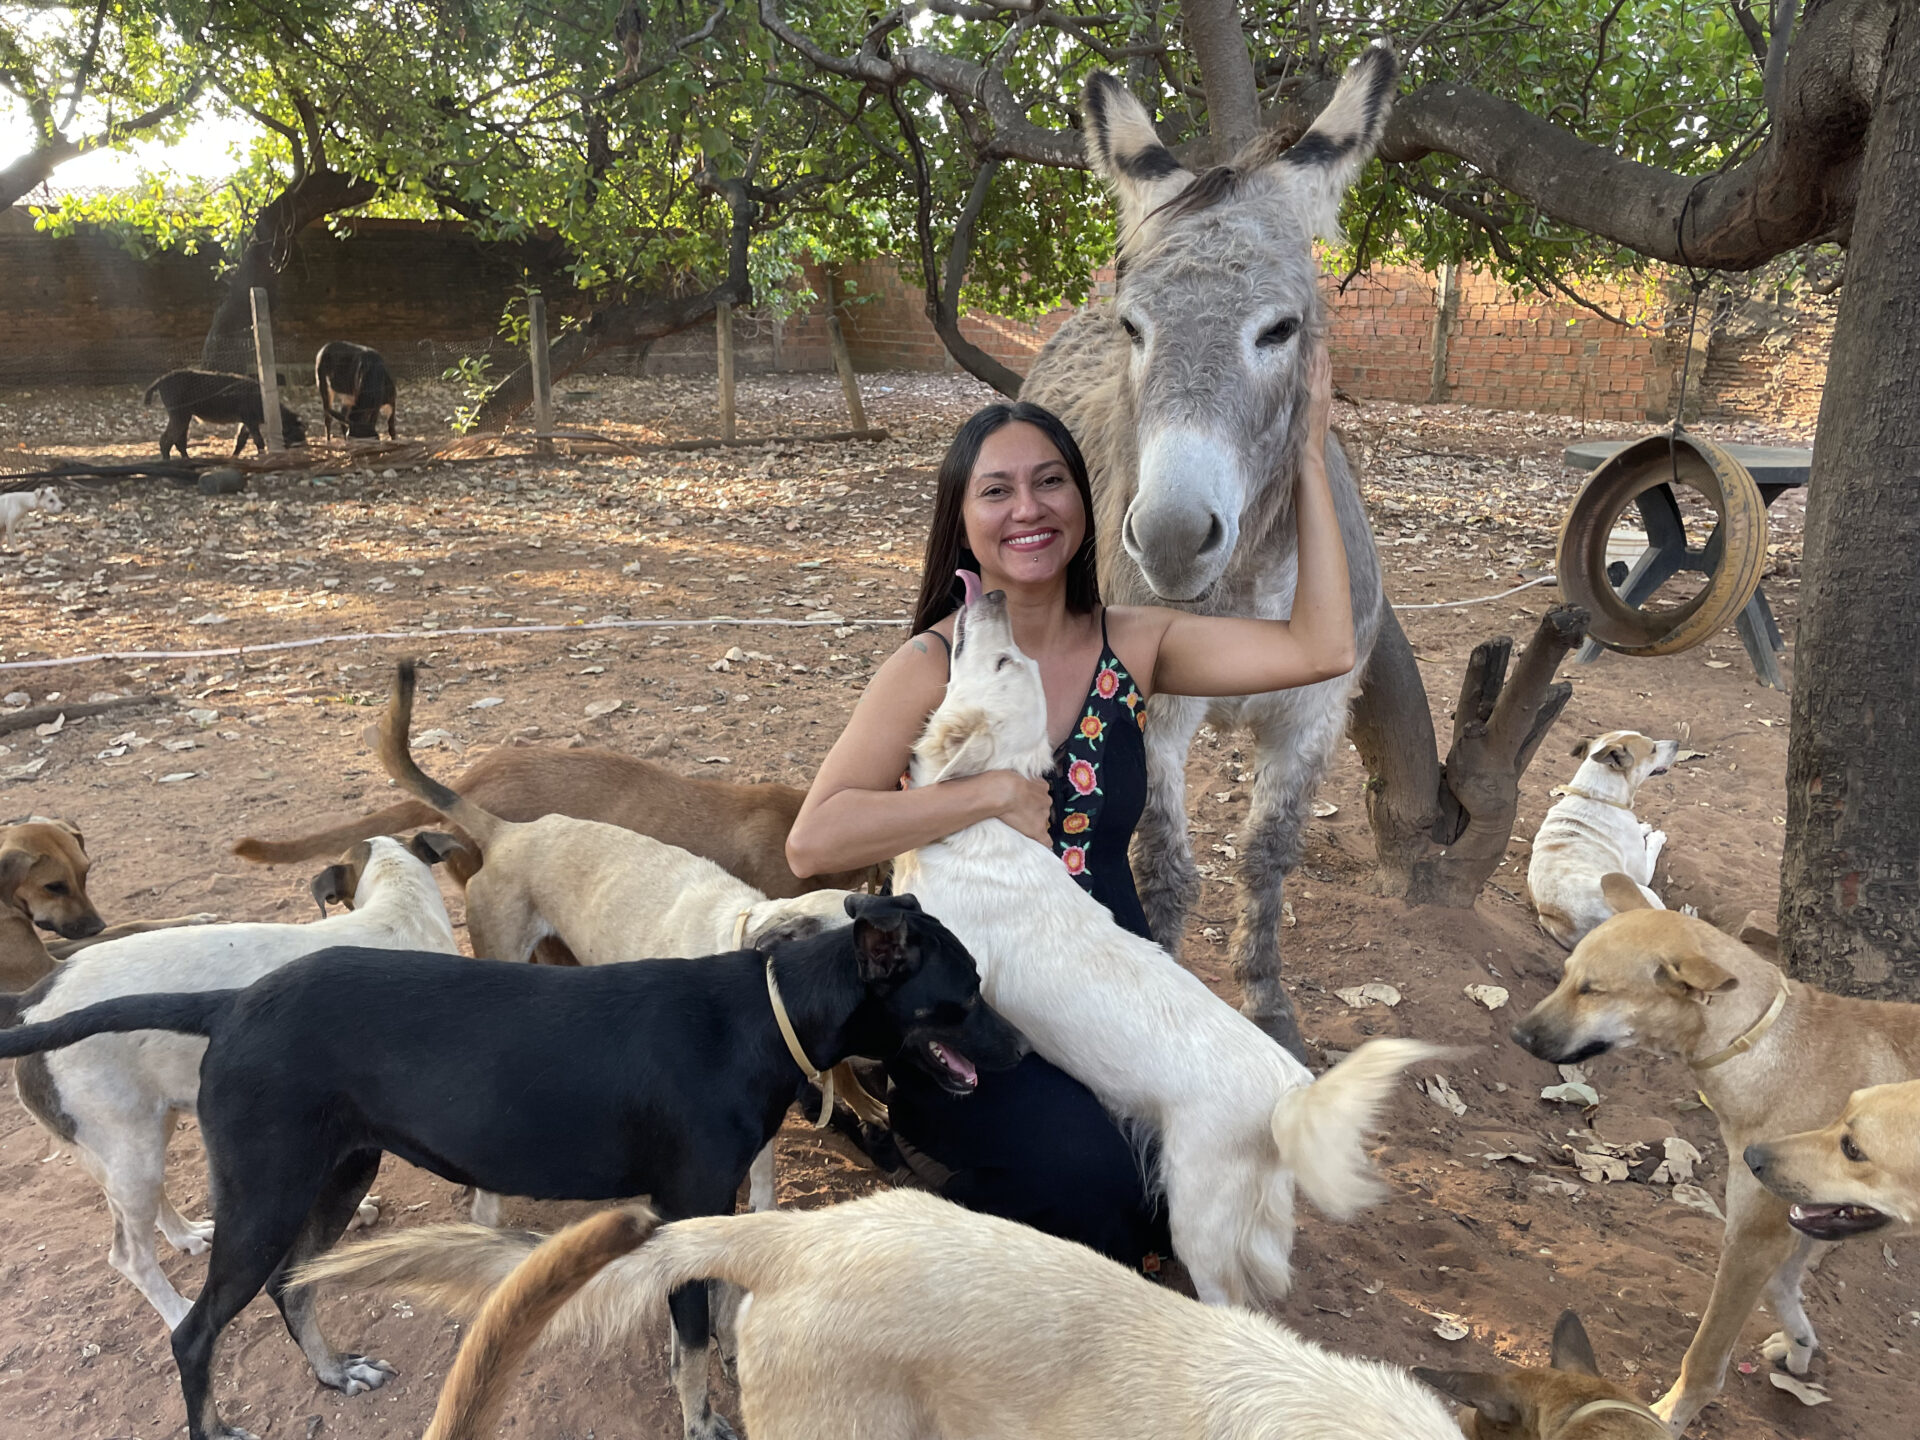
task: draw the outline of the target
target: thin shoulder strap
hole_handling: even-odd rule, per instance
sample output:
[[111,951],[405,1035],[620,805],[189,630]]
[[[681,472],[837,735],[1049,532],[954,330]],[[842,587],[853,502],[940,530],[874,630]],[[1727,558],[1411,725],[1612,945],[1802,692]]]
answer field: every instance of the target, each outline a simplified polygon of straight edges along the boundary
[[936,630],[929,630],[921,633],[941,642],[947,653],[949,668],[951,672],[952,644],[947,637]]

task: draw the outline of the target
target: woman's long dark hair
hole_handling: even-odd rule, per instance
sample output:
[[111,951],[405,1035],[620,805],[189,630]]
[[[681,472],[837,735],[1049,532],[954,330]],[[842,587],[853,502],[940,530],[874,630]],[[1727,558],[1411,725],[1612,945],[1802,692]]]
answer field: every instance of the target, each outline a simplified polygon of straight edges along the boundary
[[962,424],[946,452],[939,471],[932,520],[923,563],[923,578],[910,633],[921,634],[960,606],[963,586],[955,579],[956,569],[980,570],[979,562],[967,545],[963,511],[968,485],[985,439],[1009,423],[1030,423],[1046,435],[1063,458],[1084,507],[1086,531],[1082,544],[1067,565],[1066,604],[1071,613],[1091,613],[1100,603],[1097,575],[1094,509],[1086,461],[1071,432],[1060,418],[1035,403],[1018,401],[996,403],[979,410]]

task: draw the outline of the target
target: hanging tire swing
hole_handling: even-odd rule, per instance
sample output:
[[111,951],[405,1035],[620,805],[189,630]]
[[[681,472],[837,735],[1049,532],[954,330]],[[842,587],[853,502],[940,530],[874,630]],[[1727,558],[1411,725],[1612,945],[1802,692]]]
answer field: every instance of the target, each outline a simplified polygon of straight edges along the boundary
[[[1767,506],[1751,473],[1720,446],[1682,433],[1652,436],[1626,447],[1599,466],[1576,496],[1560,532],[1557,561],[1558,585],[1566,599],[1590,613],[1589,636],[1614,652],[1639,656],[1673,655],[1697,646],[1736,620],[1756,592],[1765,567],[1767,552]],[[1608,542],[1618,520],[1630,505],[1637,505],[1647,532],[1648,548],[1618,589],[1608,574]],[[1705,498],[1717,516],[1716,526],[1702,550],[1687,549],[1683,522],[1672,486],[1688,484]],[[1650,610],[1642,606],[1668,577],[1683,570],[1706,574],[1707,584],[1696,597],[1672,609]]]

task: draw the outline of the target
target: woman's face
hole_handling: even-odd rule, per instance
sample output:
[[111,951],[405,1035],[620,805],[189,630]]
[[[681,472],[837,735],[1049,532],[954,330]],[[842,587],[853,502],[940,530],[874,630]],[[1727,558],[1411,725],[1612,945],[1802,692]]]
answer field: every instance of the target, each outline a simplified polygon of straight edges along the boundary
[[1064,458],[1042,429],[1015,420],[994,431],[982,444],[967,489],[962,513],[968,544],[985,573],[1000,583],[1045,584],[1063,575],[1071,558],[1078,552],[1088,530],[1085,510]]

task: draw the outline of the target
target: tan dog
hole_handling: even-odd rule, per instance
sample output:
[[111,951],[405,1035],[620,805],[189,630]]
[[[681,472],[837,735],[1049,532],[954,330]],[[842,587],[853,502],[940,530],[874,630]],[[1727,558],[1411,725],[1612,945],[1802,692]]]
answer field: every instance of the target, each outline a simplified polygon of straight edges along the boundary
[[1659,909],[1661,901],[1649,887],[1666,835],[1636,818],[1631,806],[1643,781],[1666,771],[1678,753],[1679,741],[1656,741],[1635,731],[1618,730],[1578,744],[1571,753],[1583,762],[1534,835],[1527,884],[1542,930],[1567,949],[1615,912],[1601,893],[1600,878],[1610,872],[1624,873],[1637,883],[1644,901]]
[[[477,758],[450,786],[481,809],[506,822],[530,822],[551,814],[596,821],[646,835],[708,859],[771,898],[793,897],[814,889],[857,889],[868,879],[868,870],[802,879],[795,876],[785,859],[785,841],[806,792],[781,784],[741,784],[680,776],[658,765],[602,748],[500,747]],[[441,813],[419,800],[407,800],[353,820],[279,841],[247,837],[234,844],[233,853],[255,863],[288,863],[335,855],[357,840],[436,824]],[[480,866],[474,858],[449,857],[448,870],[463,886]]]
[[670,1289],[700,1279],[723,1279],[750,1292],[739,1323],[738,1371],[744,1432],[753,1440],[879,1440],[962,1436],[977,1440],[1157,1440],[1175,1436],[1225,1440],[1461,1440],[1447,1406],[1398,1366],[1330,1351],[1258,1313],[1200,1305],[1074,1243],[911,1190],[895,1190],[820,1209],[659,1223],[646,1208],[601,1212],[535,1249],[539,1236],[458,1226],[420,1227],[325,1255],[297,1272],[296,1281],[392,1286],[469,1312],[486,1302],[445,1382],[427,1440],[478,1440],[498,1433],[497,1418],[529,1352],[551,1320],[554,1340],[621,1345],[663,1317]]
[[[67,821],[37,817],[0,829],[0,992],[19,993],[51,973],[57,962],[93,944],[158,929],[215,922],[218,915],[200,914],[106,926],[88,896],[86,882],[91,863],[80,830]],[[68,937],[49,946],[39,936],[39,927]]]
[[[1729,1156],[1740,1156],[1748,1145],[1828,1123],[1854,1089],[1920,1077],[1920,1006],[1839,997],[1787,978],[1778,968],[1702,920],[1645,906],[1632,879],[1613,873],[1603,879],[1605,897],[1620,913],[1591,932],[1569,956],[1563,981],[1512,1031],[1515,1042],[1551,1063],[1574,1063],[1616,1047],[1637,1046],[1686,1061],[1704,1098],[1715,1112]],[[1731,1164],[1726,1197],[1727,1226],[1712,1295],[1673,1388],[1653,1407],[1677,1434],[1718,1393],[1741,1329],[1763,1292],[1784,1329],[1766,1342],[1765,1353],[1796,1375],[1805,1375],[1817,1341],[1800,1301],[1801,1279],[1817,1241],[1789,1225],[1789,1203],[1763,1188],[1744,1164]]]
[[1463,1403],[1459,1421],[1465,1440],[1657,1440],[1667,1434],[1665,1424],[1645,1405],[1601,1376],[1592,1345],[1575,1311],[1567,1310],[1560,1316],[1553,1335],[1549,1369],[1511,1369],[1498,1372],[1444,1371],[1415,1366],[1414,1375]]
[[1750,1171],[1774,1194],[1790,1202],[1789,1221],[1798,1231],[1822,1241],[1837,1241],[1860,1234],[1911,1235],[1920,1224],[1920,1080],[1862,1088],[1851,1095],[1841,1116],[1827,1127],[1748,1146],[1743,1157]]

